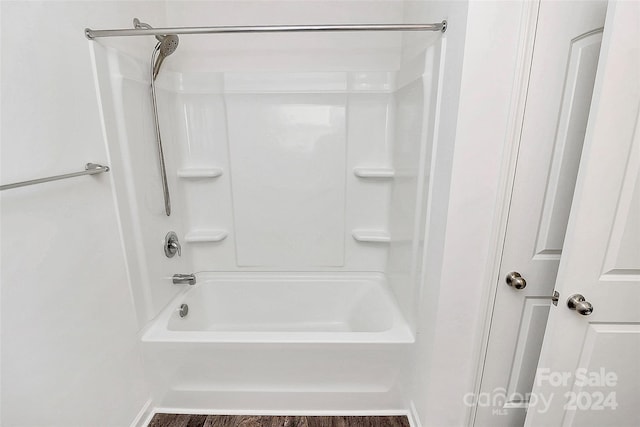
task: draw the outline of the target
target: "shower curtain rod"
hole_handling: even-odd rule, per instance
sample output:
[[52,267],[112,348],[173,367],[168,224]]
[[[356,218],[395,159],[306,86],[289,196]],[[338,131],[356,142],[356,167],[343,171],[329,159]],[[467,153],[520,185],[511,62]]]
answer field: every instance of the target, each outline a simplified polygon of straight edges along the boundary
[[447,20],[440,23],[428,24],[342,24],[320,25],[282,25],[248,26],[227,26],[193,27],[149,28],[125,29],[95,30],[89,28],[85,28],[85,35],[89,39],[104,37],[163,35],[172,34],[178,35],[185,34],[214,34],[237,33],[264,33],[287,32],[335,32],[358,31],[438,31],[445,32],[447,28]]

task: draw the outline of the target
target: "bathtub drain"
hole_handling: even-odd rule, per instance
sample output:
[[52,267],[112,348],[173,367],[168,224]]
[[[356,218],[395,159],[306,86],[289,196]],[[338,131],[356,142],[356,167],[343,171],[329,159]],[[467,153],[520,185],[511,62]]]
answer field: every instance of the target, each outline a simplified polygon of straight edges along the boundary
[[189,308],[187,304],[181,304],[181,305],[178,311],[181,318],[183,318],[188,315],[189,309]]

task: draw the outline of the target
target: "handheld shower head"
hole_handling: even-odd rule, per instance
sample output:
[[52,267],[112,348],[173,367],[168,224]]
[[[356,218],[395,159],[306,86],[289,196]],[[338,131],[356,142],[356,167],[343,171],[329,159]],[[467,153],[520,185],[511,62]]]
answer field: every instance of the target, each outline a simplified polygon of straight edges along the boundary
[[[165,58],[175,52],[179,43],[179,39],[177,35],[173,34],[167,35],[157,35],[155,36],[158,42],[153,52],[152,57],[153,66],[152,71],[152,79],[155,81],[161,66]],[[138,18],[134,18],[133,21],[134,28],[139,29],[154,29],[151,25],[140,21]]]
[[[155,85],[155,81],[163,61],[168,56],[175,52],[179,43],[178,35],[172,34],[167,35],[156,35],[157,43],[152,53],[151,58],[150,70],[151,74],[151,96],[156,137],[158,149],[161,179],[164,198],[165,212],[169,217],[171,213],[171,207],[169,190],[167,182],[167,177],[160,130],[158,115]],[[135,29],[153,29],[150,25],[142,22],[138,19],[134,18],[133,23]]]
[[166,56],[171,55],[177,48],[179,43],[179,39],[177,35],[165,35],[156,37],[161,38],[160,42],[161,44],[160,53]]
[[153,80],[156,79],[161,66],[165,58],[175,52],[177,48],[179,43],[179,39],[177,35],[169,34],[171,35],[156,36],[159,42],[156,46],[154,53],[159,51],[153,66]]

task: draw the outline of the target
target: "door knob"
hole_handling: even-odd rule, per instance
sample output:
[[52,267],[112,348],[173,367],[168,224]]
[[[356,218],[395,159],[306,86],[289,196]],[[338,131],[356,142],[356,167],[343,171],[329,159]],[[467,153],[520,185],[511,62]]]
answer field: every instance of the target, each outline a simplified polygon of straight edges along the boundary
[[510,286],[514,288],[519,290],[525,288],[526,286],[526,280],[517,272],[510,272],[506,277],[506,283]]
[[589,315],[593,312],[593,308],[592,304],[585,300],[584,296],[580,294],[571,295],[567,301],[567,305],[569,309],[577,311],[580,315]]

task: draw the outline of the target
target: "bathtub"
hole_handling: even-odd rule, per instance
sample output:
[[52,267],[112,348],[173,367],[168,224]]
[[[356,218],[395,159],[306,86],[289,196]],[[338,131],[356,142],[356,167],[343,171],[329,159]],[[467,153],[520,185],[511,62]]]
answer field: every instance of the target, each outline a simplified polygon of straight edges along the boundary
[[[143,337],[143,341],[198,342],[241,342],[258,343],[275,342],[284,343],[305,342],[322,343],[339,342],[362,343],[390,342],[405,343],[413,342],[413,336],[397,306],[394,298],[386,286],[384,274],[317,274],[263,273],[247,274],[198,274],[196,285],[185,288],[156,319]],[[188,305],[188,313],[184,318],[178,314],[182,304]]]
[[[397,387],[402,368],[407,364],[408,351],[414,337],[401,314],[382,274],[358,273],[327,274],[257,273],[215,274],[197,274],[197,285],[186,287],[152,322],[142,336],[144,356],[157,407],[197,410],[244,411],[301,411],[305,413],[342,410],[377,411],[381,410],[402,411],[406,406]],[[188,315],[180,318],[179,309],[183,303],[189,306]]]

